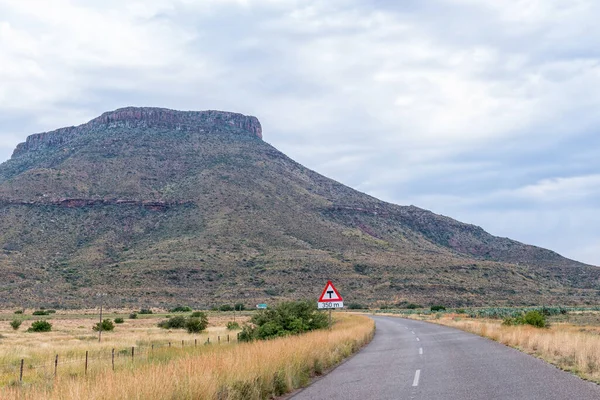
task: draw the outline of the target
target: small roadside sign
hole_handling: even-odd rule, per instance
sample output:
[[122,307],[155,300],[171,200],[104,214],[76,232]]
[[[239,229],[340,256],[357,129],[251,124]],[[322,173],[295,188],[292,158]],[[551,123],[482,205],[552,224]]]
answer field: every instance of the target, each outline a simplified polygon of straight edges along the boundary
[[343,299],[331,281],[328,281],[318,301],[318,309],[324,309],[343,308]]
[[257,304],[257,309],[267,309],[267,304],[261,303],[262,304]]

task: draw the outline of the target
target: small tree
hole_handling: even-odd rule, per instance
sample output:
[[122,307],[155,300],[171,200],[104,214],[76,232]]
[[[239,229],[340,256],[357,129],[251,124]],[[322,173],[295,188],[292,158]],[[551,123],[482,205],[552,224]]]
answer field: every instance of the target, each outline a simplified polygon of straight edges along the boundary
[[176,316],[166,320],[162,321],[158,323],[158,327],[165,329],[182,329],[186,327],[186,318],[183,316]]
[[124,319],[122,317],[119,317],[115,318],[114,322],[117,324],[119,324],[124,323]]
[[16,319],[14,319],[14,320],[10,322],[10,324],[13,329],[14,330],[18,330],[22,323],[22,320]]
[[39,320],[32,323],[31,327],[26,331],[29,332],[50,332],[52,328],[52,324],[47,321],[43,320]]
[[200,317],[192,317],[187,320],[186,324],[186,328],[189,333],[199,333],[203,331],[208,325],[208,320],[205,314],[204,314]]
[[110,331],[114,330],[115,326],[111,320],[109,319],[104,319],[101,324],[100,322],[96,323],[94,327],[92,328],[95,332],[100,330],[105,331]]

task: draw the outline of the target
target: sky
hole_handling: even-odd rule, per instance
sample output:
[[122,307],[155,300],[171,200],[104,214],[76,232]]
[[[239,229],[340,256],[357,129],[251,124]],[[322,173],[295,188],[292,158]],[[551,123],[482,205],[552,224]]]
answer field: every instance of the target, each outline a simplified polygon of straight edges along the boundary
[[79,0],[0,0],[0,162],[9,159],[14,147],[32,133],[81,124],[109,110],[127,106],[154,106],[185,110],[219,109],[257,116],[262,123],[264,139],[295,160],[324,175],[386,201],[404,205],[414,205],[482,227],[492,234],[555,250],[567,257],[600,266],[600,25],[600,2],[593,0],[288,0]]

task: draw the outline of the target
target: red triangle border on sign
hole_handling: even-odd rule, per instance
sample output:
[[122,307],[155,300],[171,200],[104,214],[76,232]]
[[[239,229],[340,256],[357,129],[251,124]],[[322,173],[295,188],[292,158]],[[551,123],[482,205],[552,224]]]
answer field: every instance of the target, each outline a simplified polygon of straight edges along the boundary
[[[319,302],[339,302],[343,301],[343,299],[331,281],[329,280],[326,285],[318,301]],[[331,286],[331,287],[338,298],[336,299],[325,299],[324,297],[329,286]]]

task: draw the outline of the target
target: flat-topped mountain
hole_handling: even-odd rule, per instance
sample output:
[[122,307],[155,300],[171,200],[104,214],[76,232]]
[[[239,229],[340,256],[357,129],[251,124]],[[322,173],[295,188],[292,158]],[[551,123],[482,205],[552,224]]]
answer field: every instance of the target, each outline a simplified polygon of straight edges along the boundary
[[219,111],[186,112],[163,109],[130,107],[107,113],[80,126],[34,135],[18,146],[10,160],[0,165],[0,277],[4,283],[0,292],[0,305],[90,306],[90,296],[99,291],[107,292],[113,304],[159,305],[168,306],[180,303],[211,305],[241,301],[250,304],[288,298],[316,297],[327,278],[334,280],[347,302],[442,303],[450,305],[583,303],[594,300],[600,288],[600,269],[569,260],[553,252],[491,235],[479,228],[412,206],[406,207],[383,202],[304,168],[262,140],[262,128],[257,118]]

